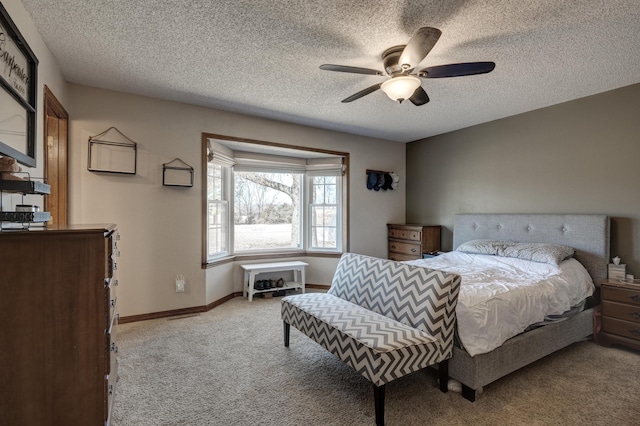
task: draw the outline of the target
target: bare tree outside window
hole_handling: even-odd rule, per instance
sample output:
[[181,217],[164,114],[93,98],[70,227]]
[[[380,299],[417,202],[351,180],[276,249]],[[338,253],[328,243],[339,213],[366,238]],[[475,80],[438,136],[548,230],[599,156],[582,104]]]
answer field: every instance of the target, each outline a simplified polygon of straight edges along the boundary
[[234,184],[234,245],[236,251],[290,248],[300,248],[301,185],[303,174],[294,173],[236,172]]

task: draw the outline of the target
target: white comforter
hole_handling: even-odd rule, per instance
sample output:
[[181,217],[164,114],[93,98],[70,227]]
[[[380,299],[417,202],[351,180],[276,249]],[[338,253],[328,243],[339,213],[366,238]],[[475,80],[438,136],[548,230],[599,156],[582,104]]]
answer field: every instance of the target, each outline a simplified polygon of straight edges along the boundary
[[456,310],[459,337],[464,349],[472,356],[488,352],[499,346],[508,339],[522,332],[530,325],[542,321],[549,315],[559,315],[581,302],[593,293],[594,287],[591,277],[583,266],[576,259],[568,259],[558,266],[550,264],[497,256],[470,254],[454,251],[432,258],[405,262],[414,265],[456,273],[463,277]]

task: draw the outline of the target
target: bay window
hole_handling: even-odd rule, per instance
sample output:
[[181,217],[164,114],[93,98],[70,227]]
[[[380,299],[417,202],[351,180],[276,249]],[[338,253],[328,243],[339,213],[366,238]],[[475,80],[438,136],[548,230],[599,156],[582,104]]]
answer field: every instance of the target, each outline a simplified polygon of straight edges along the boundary
[[229,139],[217,135],[203,138],[205,144],[207,177],[206,184],[206,203],[205,262],[209,263],[218,259],[241,255],[280,254],[292,255],[310,252],[342,253],[346,237],[346,184],[345,173],[348,162],[348,154],[313,149],[297,148],[253,141]]

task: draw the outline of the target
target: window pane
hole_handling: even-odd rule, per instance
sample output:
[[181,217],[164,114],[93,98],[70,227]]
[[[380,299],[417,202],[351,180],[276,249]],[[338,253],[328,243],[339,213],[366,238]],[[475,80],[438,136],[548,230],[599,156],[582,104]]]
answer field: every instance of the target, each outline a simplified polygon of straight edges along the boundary
[[338,213],[339,212],[337,195],[339,179],[335,176],[314,176],[312,182],[313,193],[312,193],[310,209],[311,217],[310,235],[311,239],[310,244],[311,248],[322,249],[338,249],[337,230],[339,220]]
[[208,253],[209,257],[228,252],[227,243],[227,225],[226,221],[227,213],[227,202],[209,202],[208,209]]
[[207,192],[208,200],[223,200],[223,166],[216,164],[209,163],[207,171]]
[[337,184],[335,176],[325,177],[325,203],[328,204],[333,204],[333,205],[337,204]]
[[324,197],[325,197],[324,192],[324,185],[320,184],[314,184],[313,187],[312,202],[319,203],[323,203]]
[[313,248],[337,248],[336,234],[337,228],[336,224],[337,220],[337,210],[335,207],[323,206],[312,206],[312,211],[311,244]]
[[228,243],[228,216],[229,212],[228,207],[228,202],[225,198],[225,190],[224,192],[225,178],[228,174],[224,172],[226,167],[219,164],[207,163],[207,231],[206,235],[207,239],[207,259],[211,259],[217,256],[228,254],[229,250]]
[[240,251],[263,250],[301,247],[300,219],[301,215],[301,190],[302,174],[292,173],[236,172],[234,183],[234,251]]

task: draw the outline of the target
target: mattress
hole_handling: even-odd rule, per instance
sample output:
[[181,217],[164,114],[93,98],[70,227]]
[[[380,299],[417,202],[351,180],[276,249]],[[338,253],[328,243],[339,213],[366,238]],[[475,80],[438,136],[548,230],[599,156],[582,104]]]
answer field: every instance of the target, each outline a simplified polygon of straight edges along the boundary
[[588,272],[577,260],[570,258],[557,265],[514,258],[458,252],[454,251],[433,258],[408,261],[404,263],[460,274],[462,281],[456,310],[458,335],[463,348],[472,356],[488,352],[498,347],[508,339],[521,333],[534,324],[542,322],[547,318],[560,315],[581,304],[585,299],[593,294],[594,284]]

